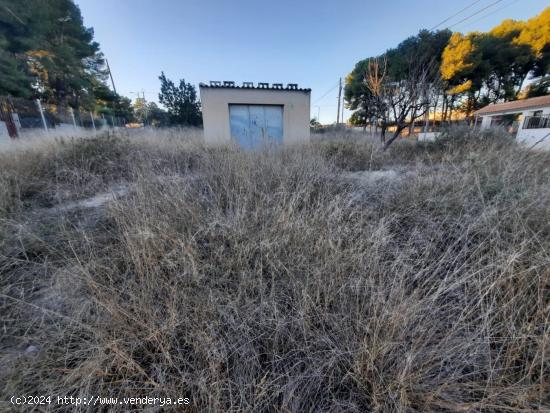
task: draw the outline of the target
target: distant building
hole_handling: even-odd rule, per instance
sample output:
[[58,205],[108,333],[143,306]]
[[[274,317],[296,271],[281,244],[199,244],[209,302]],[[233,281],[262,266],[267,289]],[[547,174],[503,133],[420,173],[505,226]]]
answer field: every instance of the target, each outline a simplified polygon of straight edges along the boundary
[[246,149],[253,149],[261,147],[266,144],[286,144],[309,140],[310,132],[310,99],[311,89],[301,89],[295,84],[289,84],[285,87],[281,84],[258,83],[256,87],[252,82],[245,82],[240,86],[235,86],[234,82],[212,82],[208,85],[203,83],[199,85],[201,99],[205,141],[209,143],[235,142]]
[[[502,126],[507,128],[512,132],[516,132],[516,137],[519,142],[523,142],[529,145],[534,144],[550,133],[550,96],[541,96],[527,99],[488,105],[475,112],[477,123],[481,117],[481,128],[487,128],[493,126]],[[550,149],[550,136],[539,144],[542,147]]]

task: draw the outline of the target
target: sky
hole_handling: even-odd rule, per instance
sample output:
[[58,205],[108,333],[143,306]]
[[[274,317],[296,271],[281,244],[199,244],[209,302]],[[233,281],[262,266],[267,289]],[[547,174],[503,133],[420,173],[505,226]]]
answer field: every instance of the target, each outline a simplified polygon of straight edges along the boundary
[[[468,8],[436,28],[463,32],[488,30],[506,18],[525,20],[541,12],[548,4],[548,0],[330,0],[147,0],[75,0],[81,9],[85,25],[94,29],[95,37],[109,63],[118,93],[134,99],[143,91],[147,100],[158,102],[160,84],[158,77],[162,71],[172,80],[184,79],[198,86],[200,82],[232,80],[239,84],[244,81],[278,83],[298,83],[299,87],[311,88],[312,117],[319,116],[321,123],[333,123],[336,119],[339,77],[345,78],[359,60],[382,53],[423,28],[430,29],[462,10]],[[351,113],[346,109],[344,119]]]

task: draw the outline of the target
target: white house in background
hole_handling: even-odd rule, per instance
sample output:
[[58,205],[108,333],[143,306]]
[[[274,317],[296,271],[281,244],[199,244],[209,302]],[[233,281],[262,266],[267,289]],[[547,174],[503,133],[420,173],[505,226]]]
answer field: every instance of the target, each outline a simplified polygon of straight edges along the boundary
[[[508,128],[513,132],[517,131],[516,136],[518,141],[530,145],[537,143],[550,132],[550,96],[542,96],[521,100],[489,105],[482,108],[475,112],[476,121],[479,125],[479,118],[481,118],[481,128],[487,128],[493,126],[503,126]],[[550,149],[550,136],[538,144],[542,148]]]
[[208,85],[203,83],[199,85],[202,108],[205,142],[212,143],[235,142],[246,149],[258,148],[266,144],[285,144],[309,140],[310,132],[309,120],[310,112],[310,99],[311,89],[304,89],[298,88],[297,84],[289,84],[285,87],[281,84],[258,83],[256,87],[252,82],[244,82],[241,86],[237,86],[231,81],[211,81]]

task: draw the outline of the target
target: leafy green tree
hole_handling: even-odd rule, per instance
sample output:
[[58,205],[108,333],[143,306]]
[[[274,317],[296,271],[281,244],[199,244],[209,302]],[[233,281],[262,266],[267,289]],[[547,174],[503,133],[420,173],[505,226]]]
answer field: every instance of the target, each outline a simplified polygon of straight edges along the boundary
[[[429,73],[429,77],[434,81],[429,91],[430,95],[435,95],[434,111],[440,113],[443,120],[451,118],[453,110],[456,106],[468,115],[478,108],[490,103],[513,100],[522,97],[521,91],[524,84],[529,78],[548,75],[550,70],[550,6],[537,16],[526,21],[505,20],[488,32],[452,33],[448,30],[433,32],[424,30],[400,43],[396,48],[390,49],[383,55],[372,57],[359,61],[347,77],[344,95],[349,108],[358,112],[357,119],[375,117],[393,122],[399,117],[383,115],[388,109],[383,100],[377,100],[368,86],[366,79],[374,75],[370,69],[372,62],[384,63],[376,66],[385,70],[377,76],[398,85],[409,78],[410,70],[415,62],[431,60],[438,69],[441,82]],[[527,91],[532,94],[541,94],[546,90],[542,81],[540,88],[534,85]],[[382,133],[387,125],[381,122]],[[412,112],[409,116],[415,117],[416,113]],[[439,109],[439,101],[443,102]]]
[[[384,55],[365,59],[358,62],[353,70],[346,78],[346,85],[344,91],[344,97],[350,109],[359,113],[353,119],[361,124],[375,117],[380,124],[383,140],[387,127],[397,125],[399,130],[411,125],[421,114],[425,114],[433,103],[434,90],[439,88],[439,76],[438,72],[442,54],[452,33],[448,30],[433,32],[423,30],[417,35],[409,38],[399,44],[396,48],[388,50]],[[422,85],[421,97],[417,87],[413,87],[413,82],[422,73]],[[396,99],[403,98],[403,105],[397,108]],[[392,136],[389,143],[396,139]],[[424,108],[420,103],[428,106]]]
[[515,43],[529,45],[532,49],[536,57],[536,62],[533,76],[544,76],[550,73],[550,7],[547,7],[538,15],[530,19],[523,25],[519,34],[514,40]]
[[89,101],[82,99],[93,94],[94,80],[105,80],[106,74],[103,57],[99,50],[99,44],[93,40],[93,29],[84,27],[82,16],[78,7],[70,0],[50,0],[41,4],[36,17],[43,23],[37,25],[35,36],[37,40],[37,49],[30,52],[33,71],[37,76],[39,84],[44,99],[60,105],[70,103],[76,106],[85,105],[93,106],[93,99]]
[[143,98],[137,98],[133,106],[136,120],[144,125],[160,127],[167,126],[171,123],[167,112],[159,107],[155,102],[148,102]]
[[520,43],[516,41],[522,30],[525,25],[525,23],[512,20],[506,20],[494,28],[487,34],[480,37],[480,48],[482,52],[484,61],[487,61],[490,68],[490,74],[486,84],[488,89],[495,100],[512,100],[516,98],[529,74],[533,71],[535,67],[536,57],[534,51],[529,45]]
[[8,94],[19,97],[30,97],[33,92],[32,86],[33,78],[29,72],[25,52],[33,47],[34,43],[31,34],[31,29],[27,23],[31,12],[28,6],[22,2],[4,0],[0,6],[0,95],[6,95]]
[[453,34],[443,54],[441,69],[442,76],[446,83],[446,93],[455,96],[462,105],[463,110],[468,114],[474,110],[487,104],[518,99],[524,83],[531,76],[542,76],[548,71],[548,49],[550,45],[550,8],[546,8],[540,15],[525,22],[506,19],[487,33],[473,32],[465,35],[458,33]]
[[354,126],[359,126],[364,128],[362,129],[365,129],[371,119],[370,118],[366,116],[366,112],[364,110],[360,109],[353,112],[349,119],[349,123]]
[[113,112],[115,117],[121,118],[128,122],[134,122],[135,118],[131,101],[128,97],[117,95],[117,99],[113,103]]
[[171,125],[200,126],[202,123],[202,118],[200,102],[197,99],[196,89],[191,83],[186,83],[184,79],[181,79],[177,87],[174,82],[166,78],[165,74],[162,71],[159,79],[161,82],[161,90],[159,96],[159,102],[166,107]]
[[37,97],[57,105],[86,106],[93,109],[95,103],[93,97],[94,81],[104,79],[106,74],[103,57],[99,50],[99,44],[93,40],[93,30],[84,26],[80,10],[71,0],[27,0],[23,2],[18,0],[2,0],[0,10],[0,66],[2,73],[0,84],[0,94],[12,94],[16,96]]
[[381,57],[369,57],[358,62],[351,73],[346,78],[346,82],[344,92],[344,97],[351,110],[356,110],[360,108],[364,113],[365,117],[369,118],[374,114],[363,103],[368,99],[370,92],[365,81],[365,75],[369,70],[369,66],[373,59],[382,58],[385,62],[384,66],[386,71],[385,75],[389,81],[399,81],[407,78],[411,65],[419,61],[431,61],[433,67],[437,69],[440,64],[442,54],[451,36],[451,32],[447,30],[432,32],[425,30],[421,30],[418,35],[409,38],[402,42],[395,49],[390,49]]
[[149,102],[147,105],[148,118],[150,126],[161,127],[168,126],[170,122],[169,116],[167,112],[161,108],[154,102]]
[[389,78],[395,81],[405,79],[408,75],[410,66],[415,62],[422,61],[432,61],[436,71],[440,65],[443,51],[448,43],[451,36],[451,31],[447,29],[442,31],[431,32],[427,30],[422,30],[415,36],[411,36],[399,44],[396,48],[390,49],[386,52],[385,57],[387,61],[388,73]]
[[19,97],[24,97],[28,98],[32,96],[31,77],[27,75],[18,60],[11,57],[4,51],[0,51],[0,95],[11,95]]
[[133,111],[135,116],[135,120],[140,123],[146,125],[148,120],[148,110],[147,103],[145,99],[141,97],[136,98],[136,99],[133,104]]
[[114,93],[104,82],[96,81],[93,90],[93,95],[95,99],[95,107],[94,112],[123,119],[126,122],[132,122],[135,118],[133,111],[133,107],[129,98]]

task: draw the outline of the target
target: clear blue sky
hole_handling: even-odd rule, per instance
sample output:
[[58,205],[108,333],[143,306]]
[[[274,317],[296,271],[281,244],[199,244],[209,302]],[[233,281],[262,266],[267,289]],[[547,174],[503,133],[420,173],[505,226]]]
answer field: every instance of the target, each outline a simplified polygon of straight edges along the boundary
[[337,84],[338,78],[350,72],[358,60],[381,53],[424,28],[430,28],[469,5],[469,9],[442,25],[456,31],[488,30],[505,18],[526,19],[537,14],[548,4],[548,0],[502,0],[462,23],[452,25],[498,0],[466,0],[375,0],[271,0],[87,0],[75,0],[81,9],[85,24],[94,28],[96,38],[109,61],[118,92],[135,100],[135,92],[144,90],[147,99],[157,101],[159,88],[158,76],[162,70],[173,80],[183,79],[196,85],[210,80],[259,81],[274,83],[298,83],[300,87],[312,87],[312,116],[317,116],[320,105],[320,118],[323,123],[334,122],[336,117],[337,87],[320,100],[324,94]]

